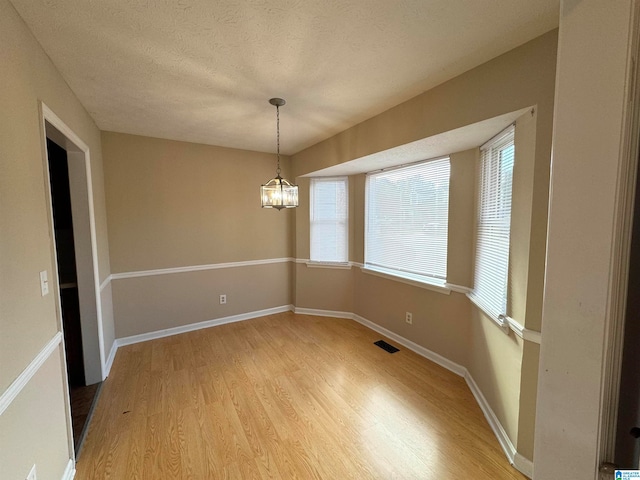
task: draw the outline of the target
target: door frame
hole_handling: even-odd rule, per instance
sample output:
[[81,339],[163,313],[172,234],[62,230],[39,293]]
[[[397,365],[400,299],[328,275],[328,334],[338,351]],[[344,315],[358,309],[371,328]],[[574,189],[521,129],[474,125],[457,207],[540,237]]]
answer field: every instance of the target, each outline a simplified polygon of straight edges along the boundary
[[[90,308],[95,308],[95,314],[89,319],[96,324],[89,327],[91,337],[88,343],[94,346],[91,352],[84,352],[85,370],[85,378],[88,371],[94,371],[89,380],[92,384],[106,379],[106,371],[101,295],[97,249],[97,240],[90,155],[90,150],[87,144],[52,111],[43,101],[39,102],[41,126],[41,139],[43,151],[43,168],[44,172],[46,205],[49,227],[50,245],[53,262],[51,288],[55,300],[58,331],[64,335],[58,274],[49,167],[49,157],[47,147],[47,137],[67,150],[70,172],[72,168],[77,169],[75,173],[84,177],[80,189],[80,194],[74,197],[72,191],[72,202],[78,203],[86,199],[86,204],[81,206],[88,216],[88,237],[87,247],[90,251],[89,283]],[[69,448],[71,456],[75,460],[73,432],[71,418],[69,384],[66,375],[66,354],[62,348],[62,359],[65,376],[65,383]],[[85,348],[85,337],[83,332],[83,348]],[[74,231],[74,240],[78,233]],[[87,368],[87,359],[91,365]]]
[[635,198],[640,192],[636,192],[636,181],[639,167],[640,137],[640,54],[640,0],[633,0],[633,14],[630,20],[631,28],[631,41],[629,47],[628,70],[628,80],[626,96],[625,114],[623,119],[622,158],[620,169],[618,173],[617,200],[618,204],[614,227],[614,244],[612,248],[609,305],[610,318],[605,340],[605,361],[601,392],[601,404],[599,442],[599,465],[610,464],[614,462],[622,366],[629,269]]

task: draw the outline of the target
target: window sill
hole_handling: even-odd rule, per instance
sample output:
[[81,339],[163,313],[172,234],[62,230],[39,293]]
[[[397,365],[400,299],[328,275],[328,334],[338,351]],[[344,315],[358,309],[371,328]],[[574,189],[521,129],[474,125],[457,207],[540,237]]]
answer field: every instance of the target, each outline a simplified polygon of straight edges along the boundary
[[308,260],[310,261],[305,262],[307,267],[312,268],[318,268],[339,269],[351,269],[351,264],[348,262],[326,262],[314,261]]
[[507,317],[498,316],[490,312],[480,300],[473,293],[472,291],[466,295],[472,303],[487,317],[491,320],[506,333],[508,334],[510,330],[510,323]]
[[526,328],[521,324],[512,318],[507,316],[500,318],[489,312],[477,298],[472,293],[468,293],[467,296],[472,303],[489,318],[499,326],[507,335],[511,330],[519,337],[524,339],[524,340],[539,344],[541,343],[541,333],[537,331],[531,330]]
[[439,293],[447,295],[451,294],[451,289],[447,287],[444,281],[440,282],[436,281],[428,281],[423,279],[400,276],[386,271],[375,269],[369,266],[361,266],[361,271],[367,274],[383,278],[429,290]]

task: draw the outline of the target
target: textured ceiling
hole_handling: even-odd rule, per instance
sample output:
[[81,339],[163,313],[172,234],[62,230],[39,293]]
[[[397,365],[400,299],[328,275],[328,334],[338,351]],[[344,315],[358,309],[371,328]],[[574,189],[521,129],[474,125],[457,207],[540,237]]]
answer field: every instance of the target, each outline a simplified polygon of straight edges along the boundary
[[10,0],[101,129],[141,135],[270,152],[275,151],[275,109],[267,100],[276,96],[287,99],[287,105],[281,108],[281,151],[292,154],[379,113],[558,26],[558,0],[169,0]]

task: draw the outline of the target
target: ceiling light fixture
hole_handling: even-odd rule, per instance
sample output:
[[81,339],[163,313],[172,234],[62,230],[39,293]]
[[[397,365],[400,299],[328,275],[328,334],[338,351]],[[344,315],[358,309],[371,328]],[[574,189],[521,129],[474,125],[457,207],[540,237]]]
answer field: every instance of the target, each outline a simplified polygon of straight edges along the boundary
[[276,107],[277,131],[277,162],[276,177],[260,187],[261,202],[262,208],[274,208],[280,210],[284,208],[294,208],[298,206],[298,186],[292,184],[280,175],[281,170],[280,165],[280,138],[279,115],[279,108],[287,103],[285,100],[280,98],[271,98],[268,102]]

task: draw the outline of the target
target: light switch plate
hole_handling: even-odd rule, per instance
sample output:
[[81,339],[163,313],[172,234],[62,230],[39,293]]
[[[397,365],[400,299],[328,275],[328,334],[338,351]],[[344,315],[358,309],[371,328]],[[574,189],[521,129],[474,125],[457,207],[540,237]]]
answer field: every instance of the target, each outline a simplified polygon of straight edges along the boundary
[[46,270],[40,272],[41,296],[45,296],[49,293],[48,274]]

